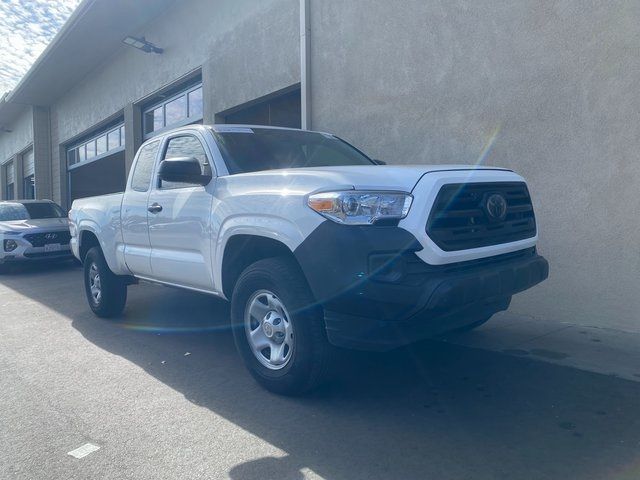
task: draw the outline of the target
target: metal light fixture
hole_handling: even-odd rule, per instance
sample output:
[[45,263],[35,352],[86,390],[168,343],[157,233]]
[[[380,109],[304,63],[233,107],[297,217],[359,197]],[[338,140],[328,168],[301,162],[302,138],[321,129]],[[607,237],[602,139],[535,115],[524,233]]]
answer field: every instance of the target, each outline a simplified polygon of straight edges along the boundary
[[154,53],[159,54],[163,53],[163,49],[158,47],[147,41],[146,41],[145,37],[138,38],[130,36],[128,36],[123,39],[123,43],[127,45],[138,49],[146,53]]

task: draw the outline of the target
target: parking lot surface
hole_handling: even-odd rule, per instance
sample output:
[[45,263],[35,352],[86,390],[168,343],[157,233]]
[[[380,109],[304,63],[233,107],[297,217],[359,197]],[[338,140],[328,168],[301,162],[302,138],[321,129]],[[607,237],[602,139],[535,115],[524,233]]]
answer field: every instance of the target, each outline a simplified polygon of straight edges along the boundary
[[[151,285],[132,286],[125,316],[113,322],[94,318],[83,295],[81,269],[65,264],[12,272],[0,278],[0,479],[297,479],[640,479],[640,383],[541,361],[534,358],[433,340],[385,354],[339,353],[341,367],[332,383],[304,398],[282,398],[262,390],[240,364],[228,327],[228,305],[207,296]],[[82,452],[79,459],[67,453],[89,444]]]

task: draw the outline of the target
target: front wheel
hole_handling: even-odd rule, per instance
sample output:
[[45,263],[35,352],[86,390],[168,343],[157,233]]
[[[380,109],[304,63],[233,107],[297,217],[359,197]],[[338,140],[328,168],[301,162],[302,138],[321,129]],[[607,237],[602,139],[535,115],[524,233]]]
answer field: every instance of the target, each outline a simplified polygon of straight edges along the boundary
[[86,255],[84,262],[84,279],[86,296],[90,307],[97,316],[104,318],[109,318],[119,315],[123,310],[126,303],[127,293],[127,284],[122,278],[114,274],[109,268],[99,247],[92,247]]
[[304,393],[319,385],[327,377],[330,347],[327,341],[321,309],[315,302],[303,274],[293,260],[286,258],[271,258],[259,261],[248,267],[241,275],[235,287],[232,298],[231,314],[234,337],[237,348],[246,366],[257,381],[268,390],[281,394],[292,395]]

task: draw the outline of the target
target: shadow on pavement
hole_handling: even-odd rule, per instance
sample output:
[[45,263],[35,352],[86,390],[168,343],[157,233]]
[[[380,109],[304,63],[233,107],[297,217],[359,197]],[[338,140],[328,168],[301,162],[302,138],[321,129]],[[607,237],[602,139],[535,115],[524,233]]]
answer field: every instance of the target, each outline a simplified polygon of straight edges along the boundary
[[341,367],[332,383],[304,398],[277,397],[259,388],[240,364],[228,326],[228,306],[223,302],[198,294],[146,285],[130,288],[130,298],[124,317],[113,323],[94,318],[84,301],[80,270],[70,266],[56,266],[61,281],[51,284],[51,276],[36,272],[0,277],[0,281],[64,314],[87,340],[136,364],[196,404],[209,409],[288,453],[283,458],[266,457],[235,466],[228,474],[234,479],[303,478],[311,472],[328,479],[422,478],[517,479],[521,478],[604,479],[640,478],[640,384],[534,361],[432,341],[384,354],[340,352]]

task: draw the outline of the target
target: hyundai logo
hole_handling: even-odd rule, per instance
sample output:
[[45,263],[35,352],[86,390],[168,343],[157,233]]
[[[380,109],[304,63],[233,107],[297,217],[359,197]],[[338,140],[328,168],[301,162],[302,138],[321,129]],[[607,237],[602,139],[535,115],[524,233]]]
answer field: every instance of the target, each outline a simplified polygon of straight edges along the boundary
[[57,233],[46,233],[44,236],[45,239],[48,240],[53,240],[57,239],[58,235]]
[[507,202],[504,196],[496,193],[497,194],[491,194],[487,199],[485,203],[485,209],[488,219],[492,222],[497,222],[502,221],[506,218],[507,210]]

